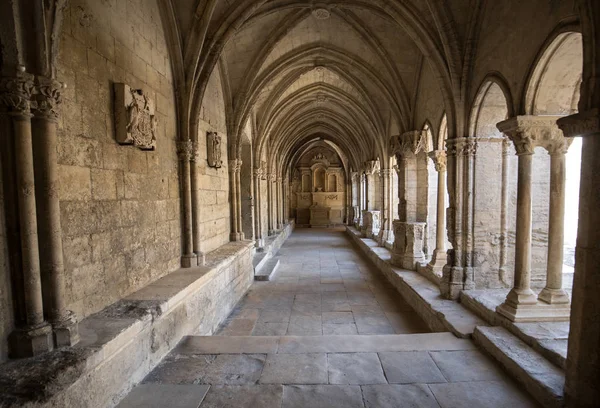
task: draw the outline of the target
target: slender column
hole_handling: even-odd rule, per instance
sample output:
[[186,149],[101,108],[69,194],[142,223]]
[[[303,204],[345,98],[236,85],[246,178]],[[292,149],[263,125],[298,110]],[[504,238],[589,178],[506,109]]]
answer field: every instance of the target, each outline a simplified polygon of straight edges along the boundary
[[41,276],[43,284],[44,309],[49,321],[53,327],[55,347],[70,346],[76,344],[79,340],[78,327],[75,315],[67,309],[65,291],[65,276],[63,256],[61,220],[60,214],[59,185],[57,158],[57,135],[56,128],[59,115],[58,111],[61,100],[62,84],[49,78],[38,77],[36,100],[33,107],[34,114],[33,129],[37,211],[38,223],[40,257],[45,261],[41,263]]
[[274,175],[269,173],[267,176],[267,182],[268,216],[268,235],[270,236],[274,234],[273,209],[273,179]]
[[228,165],[230,185],[230,197],[231,219],[231,226],[230,241],[240,241],[239,207],[239,190],[238,177],[241,166],[241,160],[238,159],[234,159],[229,161]]
[[[598,291],[600,283],[600,211],[600,192],[598,188],[600,183],[600,129],[600,108],[592,110],[558,120],[558,125],[563,131],[566,137],[583,136],[578,231],[575,270],[574,276],[566,368],[565,401],[568,408],[596,407],[600,398],[600,354],[597,349],[600,342],[600,297]],[[600,23],[600,4],[598,4],[598,19]]]
[[188,140],[178,142],[178,153],[181,166],[181,181],[183,208],[183,229],[182,233],[183,237],[183,253],[181,262],[182,268],[188,268],[197,265],[197,259],[193,249],[192,201],[191,186],[190,161],[194,151],[192,141]]
[[276,179],[277,197],[278,208],[277,217],[277,229],[280,230],[283,228],[283,208],[284,204],[283,199],[283,190],[282,192],[283,186],[283,178],[281,177],[277,177]]
[[365,202],[365,191],[366,175],[362,172],[359,177],[359,226],[362,228],[364,220],[363,217],[363,213],[366,209]]
[[517,217],[516,235],[514,285],[503,304],[497,307],[497,311],[512,321],[535,321],[541,318],[553,320],[558,317],[555,311],[540,309],[537,304],[537,297],[530,288],[531,270],[532,226],[532,200],[531,189],[533,152],[536,146],[546,146],[560,139],[562,135],[556,124],[556,117],[519,116],[497,124],[499,130],[507,135],[514,144],[518,155]]
[[392,204],[391,199],[391,175],[392,169],[382,169],[380,172],[380,176],[382,191],[382,199],[381,224],[379,236],[380,244],[381,246],[385,246],[385,244],[388,240],[390,236],[390,225],[392,218],[392,213],[391,208]]
[[0,105],[6,108],[6,113],[11,117],[15,144],[17,197],[19,213],[23,283],[24,294],[15,294],[23,296],[25,307],[25,325],[15,330],[9,338],[11,356],[16,357],[26,357],[36,355],[52,349],[51,334],[51,327],[44,321],[37,229],[34,170],[30,104],[30,100],[34,87],[33,76],[25,72],[25,67],[19,67],[18,71],[14,77],[6,77],[0,78]]
[[548,147],[548,151],[551,157],[551,166],[550,189],[548,244],[547,273],[547,278],[546,285],[537,298],[549,304],[564,304],[568,305],[570,302],[568,295],[562,286],[562,280],[564,233],[565,197],[566,171],[566,154],[572,140],[559,135],[559,139]]
[[237,207],[237,223],[238,227],[237,234],[237,240],[244,240],[245,236],[243,231],[242,210],[242,199],[241,178],[241,174],[242,162],[240,159],[237,166],[235,170],[235,184],[237,195],[237,199],[236,203]]
[[502,142],[502,176],[501,199],[501,223],[500,246],[499,269],[499,280],[508,286],[508,282],[506,274],[507,255],[508,243],[508,218],[507,214],[508,202],[508,195],[509,179],[508,174],[509,170],[508,166],[509,162],[509,154],[510,140],[505,137]]
[[205,264],[205,255],[201,249],[200,222],[200,212],[199,197],[200,189],[198,177],[198,166],[199,154],[198,143],[194,141],[192,144],[192,151],[190,163],[191,196],[192,222],[192,231],[193,251],[197,259],[197,264],[201,266]]
[[258,248],[262,248],[264,244],[263,238],[262,225],[262,203],[261,188],[260,184],[263,176],[263,170],[260,168],[255,168],[253,172],[254,180],[255,204],[255,218],[256,240],[255,246]]
[[445,203],[446,187],[446,179],[447,159],[445,150],[437,150],[429,153],[429,156],[432,160],[438,173],[437,192],[436,223],[436,246],[431,260],[429,266],[436,276],[442,277],[442,270],[445,265],[447,260],[445,244],[445,215],[446,207]]

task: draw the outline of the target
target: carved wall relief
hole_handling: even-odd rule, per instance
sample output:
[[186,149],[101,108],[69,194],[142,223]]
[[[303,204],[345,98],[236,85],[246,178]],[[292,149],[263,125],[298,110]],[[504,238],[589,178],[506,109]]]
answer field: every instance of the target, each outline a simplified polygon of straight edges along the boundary
[[214,132],[207,132],[207,160],[209,167],[218,168],[222,168],[221,149],[221,136]]
[[119,144],[131,144],[143,150],[154,150],[156,146],[157,119],[155,115],[155,109],[153,101],[146,96],[141,89],[132,89],[127,85],[123,83],[114,83],[115,95],[115,117],[116,139]]

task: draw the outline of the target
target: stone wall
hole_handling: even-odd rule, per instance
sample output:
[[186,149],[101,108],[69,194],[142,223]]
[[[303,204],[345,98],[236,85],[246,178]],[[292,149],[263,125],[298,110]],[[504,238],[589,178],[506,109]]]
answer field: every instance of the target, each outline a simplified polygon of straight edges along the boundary
[[[229,183],[226,124],[223,91],[219,70],[215,69],[211,76],[206,89],[199,119],[198,132],[199,157],[198,162],[199,214],[201,246],[201,250],[206,253],[215,249],[229,241],[230,226]],[[207,145],[206,138],[209,131],[218,133],[221,137],[221,157],[223,161],[221,168],[217,169],[207,166]]]
[[[135,2],[119,1],[73,0],[65,11],[57,78],[67,84],[59,129],[60,192],[68,307],[76,312],[80,318],[93,313],[179,267],[180,245],[180,212],[175,105],[169,59],[157,4],[154,0],[146,0]],[[123,82],[135,89],[140,89],[155,102],[158,125],[156,151],[143,151],[133,146],[119,146],[115,140],[114,120],[113,83]]]
[[4,209],[5,205],[2,172],[2,167],[0,162],[0,362],[6,360],[8,352],[7,337],[13,329],[13,321],[11,292],[10,273],[8,254],[8,240],[6,234],[6,226]]

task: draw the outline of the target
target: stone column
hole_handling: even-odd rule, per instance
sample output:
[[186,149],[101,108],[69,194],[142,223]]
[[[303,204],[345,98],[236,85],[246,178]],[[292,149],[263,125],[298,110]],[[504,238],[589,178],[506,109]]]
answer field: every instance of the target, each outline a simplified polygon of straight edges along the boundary
[[254,178],[255,205],[255,221],[256,239],[255,246],[258,248],[263,248],[264,244],[264,240],[262,228],[262,201],[261,188],[260,184],[263,177],[263,170],[260,168],[254,168],[253,174]]
[[555,311],[539,308],[537,304],[537,297],[530,288],[531,270],[532,224],[532,198],[531,194],[532,162],[535,146],[544,146],[562,136],[560,131],[556,125],[556,117],[519,116],[497,124],[499,130],[507,135],[514,144],[518,155],[517,217],[516,232],[514,286],[509,293],[504,303],[497,308],[497,312],[514,322],[534,321],[542,319],[549,320],[554,320]]
[[240,220],[240,207],[239,174],[242,162],[238,159],[232,159],[228,163],[230,186],[230,197],[231,219],[231,226],[230,241],[237,241],[241,240],[240,227],[241,229]]
[[[558,120],[558,124],[566,137],[583,136],[578,232],[574,280],[573,284],[570,326],[566,367],[565,401],[567,407],[596,407],[600,398],[600,354],[597,349],[600,342],[600,297],[598,291],[600,284],[600,209],[600,159],[600,109],[595,109]],[[600,6],[598,9],[600,21]]]
[[508,221],[507,210],[509,202],[508,203],[509,173],[509,156],[510,140],[505,137],[502,142],[502,176],[501,199],[501,224],[500,245],[499,268],[499,280],[508,286],[508,281],[506,273],[508,242]]
[[546,146],[551,158],[550,192],[549,207],[548,249],[547,268],[547,279],[545,288],[538,294],[538,299],[562,309],[564,318],[568,319],[570,312],[570,298],[562,286],[562,272],[564,257],[563,249],[564,241],[565,190],[566,178],[566,154],[569,147],[572,142],[572,138],[567,139],[562,134],[556,133],[557,139]]
[[407,182],[408,174],[407,162],[416,160],[416,155],[423,150],[426,145],[426,140],[422,131],[412,131],[391,139],[391,150],[397,159],[399,206],[398,211],[400,219],[393,221],[394,243],[391,253],[391,263],[406,269],[415,270],[416,264],[425,261],[423,246],[425,223],[421,222],[415,222],[417,214],[413,211],[409,211],[408,200],[416,196],[416,191],[411,191]]
[[380,175],[382,191],[382,199],[383,207],[381,213],[381,223],[379,237],[380,244],[382,248],[391,236],[390,227],[392,219],[392,213],[391,188],[391,179],[392,169],[380,169]]
[[366,175],[362,172],[359,177],[359,220],[358,224],[360,228],[362,228],[364,220],[363,219],[363,211],[366,210],[365,203],[365,191]]
[[183,221],[182,235],[183,245],[181,264],[183,268],[190,268],[197,265],[197,258],[194,252],[193,243],[192,193],[191,188],[191,173],[190,162],[192,158],[194,149],[192,140],[178,141],[178,154],[181,165],[181,183],[182,193],[183,211],[182,215]]
[[275,175],[269,173],[267,176],[267,180],[268,212],[268,225],[269,229],[268,234],[269,236],[273,235],[275,231],[274,223],[273,192],[273,187],[274,179]]
[[282,182],[283,184],[283,178],[281,177],[277,177],[276,180],[277,203],[277,209],[278,207],[277,216],[277,229],[280,230],[283,228],[283,193],[282,189],[283,187]]
[[40,253],[41,265],[41,274],[45,313],[53,328],[55,347],[72,346],[79,341],[78,327],[76,317],[73,312],[67,310],[65,291],[65,274],[63,256],[59,190],[59,179],[57,159],[57,122],[59,115],[58,111],[61,99],[62,84],[50,78],[37,77],[37,92],[33,106],[34,118],[32,122],[33,130],[36,188],[36,197]]
[[437,150],[429,153],[429,156],[432,160],[438,173],[437,194],[436,221],[436,246],[431,260],[427,268],[436,275],[441,278],[443,269],[447,261],[447,257],[445,243],[445,217],[446,207],[445,203],[446,189],[446,179],[447,159],[445,150]]
[[235,179],[235,183],[237,195],[237,203],[236,201],[237,209],[237,224],[238,228],[237,233],[237,240],[240,241],[245,239],[245,234],[243,231],[242,208],[242,197],[241,180],[242,160],[239,160],[236,168]]
[[198,142],[192,142],[192,151],[190,163],[191,198],[192,218],[192,231],[193,251],[197,259],[197,264],[201,266],[205,264],[205,255],[201,249],[200,222],[200,212],[199,197],[200,189],[198,177],[198,163],[199,157]]
[[52,348],[51,335],[52,331],[51,327],[44,319],[37,228],[33,150],[30,105],[31,96],[34,89],[33,75],[26,73],[24,67],[20,67],[14,77],[0,77],[0,104],[11,119],[15,146],[16,180],[21,242],[21,254],[23,285],[23,292],[14,296],[23,296],[25,308],[25,320],[9,337],[10,353],[12,357],[29,357],[48,351]]

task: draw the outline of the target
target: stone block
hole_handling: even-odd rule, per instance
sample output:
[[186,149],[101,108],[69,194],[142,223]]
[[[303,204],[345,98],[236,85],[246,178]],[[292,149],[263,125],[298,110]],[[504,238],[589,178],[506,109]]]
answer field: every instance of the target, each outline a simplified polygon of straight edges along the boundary
[[59,165],[59,175],[60,185],[59,196],[61,200],[89,200],[91,197],[91,182],[90,169],[85,167],[75,166]]

